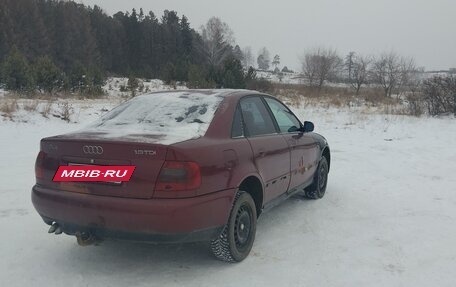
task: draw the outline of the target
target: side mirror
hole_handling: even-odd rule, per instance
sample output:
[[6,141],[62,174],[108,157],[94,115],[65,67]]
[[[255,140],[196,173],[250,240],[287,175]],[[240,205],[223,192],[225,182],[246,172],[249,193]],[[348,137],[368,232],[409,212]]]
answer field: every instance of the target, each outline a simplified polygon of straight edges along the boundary
[[304,124],[303,128],[303,132],[310,132],[314,131],[314,125],[313,123],[309,121],[305,121]]

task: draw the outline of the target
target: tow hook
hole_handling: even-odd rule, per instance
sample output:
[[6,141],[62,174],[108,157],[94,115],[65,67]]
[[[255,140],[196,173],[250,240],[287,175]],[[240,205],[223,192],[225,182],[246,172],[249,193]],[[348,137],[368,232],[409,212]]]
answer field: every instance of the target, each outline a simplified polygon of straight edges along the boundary
[[87,246],[98,243],[100,240],[95,236],[91,233],[87,232],[76,232],[75,237],[76,235],[78,245],[83,246]]

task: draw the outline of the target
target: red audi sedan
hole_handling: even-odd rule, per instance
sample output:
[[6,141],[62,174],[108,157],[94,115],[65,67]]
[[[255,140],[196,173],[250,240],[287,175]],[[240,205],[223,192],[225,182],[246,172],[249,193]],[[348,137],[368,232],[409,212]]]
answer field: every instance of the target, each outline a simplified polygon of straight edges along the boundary
[[[42,139],[35,166],[36,184],[32,189],[32,201],[38,213],[50,227],[49,233],[76,235],[79,244],[86,245],[107,238],[161,242],[210,241],[213,254],[219,259],[230,262],[240,262],[249,254],[255,238],[257,217],[265,210],[299,192],[311,199],[321,199],[325,193],[331,160],[329,147],[325,138],[314,132],[312,122],[301,122],[288,107],[274,97],[253,91],[243,90],[187,90],[154,93],[136,97],[120,105],[94,123],[76,132]],[[92,180],[73,177],[75,169],[94,172],[98,169],[131,167],[128,180]],[[56,180],[58,171],[69,168],[57,177],[64,180]]]

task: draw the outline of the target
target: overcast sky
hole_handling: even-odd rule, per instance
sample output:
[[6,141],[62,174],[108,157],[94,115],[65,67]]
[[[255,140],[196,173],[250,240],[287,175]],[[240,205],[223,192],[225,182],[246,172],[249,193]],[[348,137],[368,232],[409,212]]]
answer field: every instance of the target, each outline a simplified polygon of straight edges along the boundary
[[418,66],[425,66],[427,70],[456,67],[456,0],[288,0],[265,1],[261,0],[232,0],[226,1],[200,0],[78,0],[87,5],[97,4],[110,14],[120,11],[143,8],[145,12],[151,10],[160,17],[165,9],[177,11],[179,15],[187,15],[193,28],[197,29],[212,16],[218,16],[233,29],[237,43],[242,47],[251,46],[255,54],[263,45],[268,48],[272,56],[277,53],[281,56],[282,64],[295,69],[299,69],[299,57],[305,49],[323,46],[335,48],[342,56],[352,50],[362,54],[377,54],[383,51],[395,51],[401,54],[414,57]]

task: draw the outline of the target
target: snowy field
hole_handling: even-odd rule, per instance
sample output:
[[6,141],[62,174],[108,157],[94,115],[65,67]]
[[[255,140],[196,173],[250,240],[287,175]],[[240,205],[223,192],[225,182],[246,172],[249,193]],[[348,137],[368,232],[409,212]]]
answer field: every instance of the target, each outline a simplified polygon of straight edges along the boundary
[[[162,80],[156,79],[138,79],[138,83],[137,94],[142,94],[150,92],[177,89],[181,90],[183,89],[187,89],[186,86],[180,85],[172,86],[164,84]],[[128,85],[128,78],[114,77],[109,77],[103,87],[104,91],[112,97],[127,96],[131,93],[127,91]]]
[[269,286],[455,286],[456,254],[456,118],[417,118],[390,115],[366,114],[356,111],[315,108],[300,108],[296,111],[303,119],[315,122],[316,131],[326,136],[332,148],[332,163],[327,194],[322,200],[310,201],[296,197],[262,215],[258,223],[256,240],[251,255],[241,264],[227,264],[214,260],[209,253],[207,244],[157,245],[107,241],[98,246],[79,247],[74,237],[49,235],[46,226],[34,210],[30,198],[30,190],[34,182],[34,164],[40,138],[79,129],[116,105],[120,101],[95,100],[90,102],[74,101],[75,115],[70,124],[54,117],[47,119],[38,114],[28,114],[26,122],[0,121],[0,180],[0,229],[2,234],[0,248],[0,282],[4,286]]
[[284,73],[278,74],[274,73],[271,71],[257,70],[256,72],[257,78],[262,78],[274,83],[293,84],[301,84],[302,82],[302,75],[299,75],[301,74],[296,72],[290,73]]

